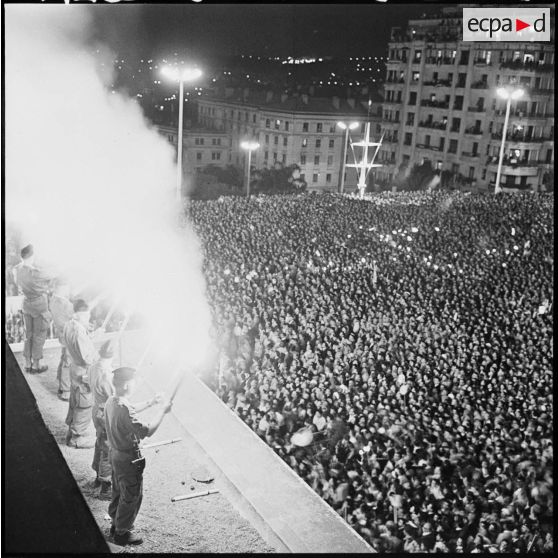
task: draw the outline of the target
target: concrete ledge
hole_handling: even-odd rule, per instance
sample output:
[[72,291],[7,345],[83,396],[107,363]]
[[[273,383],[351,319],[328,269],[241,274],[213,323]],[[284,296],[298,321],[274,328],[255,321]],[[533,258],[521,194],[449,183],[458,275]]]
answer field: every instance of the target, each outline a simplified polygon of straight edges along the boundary
[[[375,551],[263,441],[194,374],[187,373],[173,405],[173,413],[208,461],[208,465],[218,471],[219,477],[226,481],[228,498],[254,526],[265,540],[281,552],[308,553],[371,553]],[[143,331],[127,331],[118,342],[117,359],[120,365],[135,365],[148,342]],[[148,357],[141,371],[149,384],[157,383],[168,386],[176,371],[156,370]],[[117,334],[102,335],[96,341],[96,345]]]
[[181,388],[180,397],[176,398],[173,410],[185,428],[198,442],[242,496],[280,540],[290,553],[370,553],[375,551],[352,528],[276,455],[239,417],[218,399],[208,387],[192,374],[187,374]]
[[[261,439],[194,374],[187,374],[173,405],[173,413],[200,449],[210,460],[209,464],[228,485],[228,497],[254,526],[268,543],[283,552],[308,553],[370,553],[375,551]],[[120,361],[123,365],[136,362],[148,342],[143,331],[128,331],[120,340]],[[156,382],[160,385],[168,385],[177,371],[155,370],[148,357],[142,373],[149,382]]]

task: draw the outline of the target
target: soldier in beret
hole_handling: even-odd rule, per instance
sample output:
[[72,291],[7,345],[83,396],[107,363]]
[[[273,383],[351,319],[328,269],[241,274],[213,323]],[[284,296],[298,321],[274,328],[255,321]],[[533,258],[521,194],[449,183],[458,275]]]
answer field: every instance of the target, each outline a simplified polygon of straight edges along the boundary
[[43,349],[47,336],[50,318],[47,295],[50,279],[34,262],[34,249],[30,243],[21,250],[21,263],[16,266],[15,271],[16,282],[19,290],[23,295],[23,314],[25,326],[25,338],[23,354],[25,361],[25,371],[31,373],[41,373],[47,370],[49,366],[40,364],[43,357]]
[[89,380],[88,372],[90,368],[98,359],[98,353],[89,335],[88,331],[90,316],[89,307],[85,301],[79,299],[74,302],[74,314],[71,320],[65,325],[63,333],[63,341],[70,358],[70,379],[71,387],[68,412],[66,422],[69,427],[66,441],[69,446],[77,448],[90,448],[95,446],[95,440],[91,431],[91,409],[93,402]]
[[108,511],[112,521],[111,534],[115,543],[119,545],[142,545],[143,539],[131,531],[142,501],[144,459],[141,455],[139,444],[140,440],[153,435],[160,426],[165,415],[171,410],[172,402],[166,402],[156,420],[149,424],[141,421],[137,416],[138,412],[161,401],[160,395],[141,405],[133,406],[129,400],[135,390],[136,372],[135,368],[123,367],[113,371],[113,383],[116,393],[106,401],[104,415],[112,469],[112,498]]
[[94,487],[100,486],[99,499],[111,499],[111,470],[108,445],[104,417],[104,408],[107,400],[114,392],[112,381],[112,361],[114,354],[113,342],[109,339],[101,347],[99,354],[99,360],[90,368],[89,375],[90,386],[93,398],[92,415],[93,424],[96,431],[96,438],[95,449],[92,467],[96,474],[96,478],[93,484]]

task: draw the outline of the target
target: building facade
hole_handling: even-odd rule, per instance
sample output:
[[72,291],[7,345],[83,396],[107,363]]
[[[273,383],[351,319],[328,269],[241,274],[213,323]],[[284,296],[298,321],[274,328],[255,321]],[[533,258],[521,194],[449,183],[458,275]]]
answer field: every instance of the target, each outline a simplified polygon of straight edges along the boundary
[[[277,162],[287,166],[297,164],[301,169],[301,179],[306,181],[310,190],[337,191],[340,180],[344,143],[344,131],[336,124],[340,121],[361,123],[361,127],[351,132],[352,138],[360,138],[365,122],[370,121],[374,123],[372,129],[379,133],[379,115],[368,109],[367,104],[353,99],[342,99],[335,97],[329,99],[317,98],[307,95],[289,96],[268,91],[252,92],[245,90],[231,90],[198,99],[198,120],[204,127],[230,134],[230,147],[227,163],[239,166],[245,165],[245,153],[239,145],[243,140],[252,139],[258,141],[261,146],[252,153],[252,165],[257,168],[271,168]],[[346,189],[356,187],[357,177],[354,169],[346,169]],[[375,103],[374,107],[377,111],[381,105]]]
[[[184,175],[193,174],[205,167],[212,165],[219,167],[224,167],[229,164],[230,140],[229,134],[216,130],[210,130],[202,128],[191,128],[183,131],[183,161]],[[158,132],[170,142],[176,148],[177,144],[178,132],[177,128],[165,126],[157,126]]]
[[506,108],[506,101],[498,97],[496,89],[503,86],[519,87],[525,92],[521,98],[512,102],[504,155],[501,183],[502,187],[538,190],[548,181],[554,160],[554,27],[551,23],[552,42],[547,43],[462,42],[462,8],[450,7],[442,10],[440,18],[410,20],[407,29],[393,28],[391,37],[384,92],[382,130],[385,134],[378,161],[385,166],[377,172],[388,181],[407,171],[414,165],[429,161],[435,169],[449,171],[462,182],[481,189],[494,188]]

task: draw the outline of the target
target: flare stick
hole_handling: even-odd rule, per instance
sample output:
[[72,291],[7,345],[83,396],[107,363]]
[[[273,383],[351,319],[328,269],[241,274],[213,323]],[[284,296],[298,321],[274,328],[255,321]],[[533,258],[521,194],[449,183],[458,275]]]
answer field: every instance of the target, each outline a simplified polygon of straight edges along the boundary
[[179,442],[183,439],[179,437],[180,438],[176,438],[153,443],[140,446],[140,449],[145,449],[157,447],[159,446],[168,445]]
[[138,371],[143,364],[153,344],[153,339],[151,339],[135,367]]
[[171,500],[173,502],[190,499],[198,497],[205,496],[212,494],[218,493],[220,491],[216,489],[212,489],[206,491],[198,492],[190,494],[186,494],[178,496],[172,497]]
[[116,310],[117,305],[116,301],[110,309],[105,318],[101,327],[105,330],[112,316]]

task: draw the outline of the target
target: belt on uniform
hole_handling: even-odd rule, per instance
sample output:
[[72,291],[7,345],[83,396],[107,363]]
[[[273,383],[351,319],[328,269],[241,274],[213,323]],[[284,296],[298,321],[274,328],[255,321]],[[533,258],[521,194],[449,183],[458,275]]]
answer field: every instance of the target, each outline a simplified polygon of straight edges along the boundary
[[26,296],[24,298],[25,301],[29,302],[33,302],[40,299],[44,298],[46,295],[44,294],[39,295],[34,297],[30,297]]
[[137,450],[132,449],[128,450],[120,450],[113,448],[111,448],[111,450],[114,454],[116,457],[123,458],[130,458],[132,459],[137,457]]

